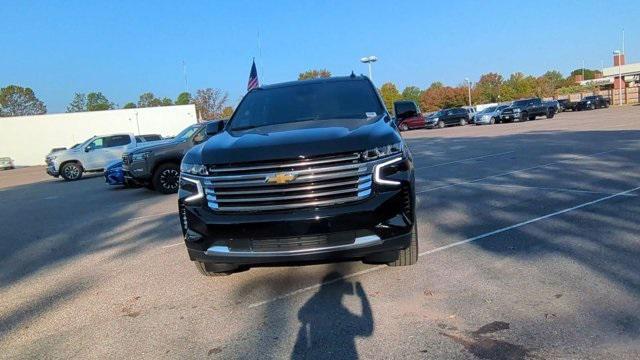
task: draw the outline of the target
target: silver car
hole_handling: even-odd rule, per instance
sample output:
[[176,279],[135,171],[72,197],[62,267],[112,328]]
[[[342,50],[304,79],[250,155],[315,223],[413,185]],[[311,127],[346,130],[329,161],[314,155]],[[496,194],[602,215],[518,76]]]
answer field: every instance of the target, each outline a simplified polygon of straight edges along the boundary
[[486,124],[493,124],[501,122],[500,117],[501,111],[509,106],[507,105],[501,105],[497,106],[493,106],[486,108],[479,112],[475,116],[475,125]]
[[12,159],[8,157],[0,157],[0,170],[5,170],[14,169],[14,163]]

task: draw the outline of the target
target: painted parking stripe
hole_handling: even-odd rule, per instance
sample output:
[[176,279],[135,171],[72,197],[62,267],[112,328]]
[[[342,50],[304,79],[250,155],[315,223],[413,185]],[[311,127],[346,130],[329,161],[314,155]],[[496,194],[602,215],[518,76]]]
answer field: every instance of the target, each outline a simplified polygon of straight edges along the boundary
[[515,153],[515,151],[506,151],[508,152],[503,152],[474,157],[463,159],[452,161],[430,165],[415,167],[416,170],[421,169],[431,168],[435,167],[442,166],[459,163],[473,160],[491,157],[494,157],[508,154]]
[[[602,195],[610,195],[614,193],[608,192],[597,191],[578,189],[567,188],[549,187],[541,187],[520,185],[506,184],[499,184],[485,183],[477,182],[479,183],[468,184],[471,185],[483,186],[492,187],[501,187],[529,189],[548,191],[568,192],[589,194]],[[636,197],[639,195],[633,194],[626,194],[621,196]]]
[[[571,207],[525,221],[489,232],[470,238],[419,253],[419,257],[435,253],[455,247],[466,244],[515,229],[530,224],[586,207],[612,199],[618,197],[622,197],[636,191],[640,190],[640,186],[634,188],[587,202]],[[248,305],[248,308],[255,308],[313,290],[318,289],[322,286],[376,271],[386,267],[386,265],[380,265],[361,271],[357,272],[323,283],[316,284],[295,290],[273,298]]]
[[170,211],[162,213],[156,214],[147,215],[143,216],[136,217],[128,219],[128,221],[133,221],[145,219],[149,218],[165,216],[166,215],[175,214],[177,220],[177,210],[173,211]]
[[[460,185],[475,183],[483,180],[512,174],[526,171],[530,170],[545,167],[553,164],[562,163],[570,160],[560,160],[558,161],[551,162],[544,164],[538,165],[522,169],[515,170],[493,175],[488,176],[471,180],[465,181],[456,182],[445,185],[424,189],[425,190],[416,191],[416,194],[419,194]],[[618,149],[613,149],[615,150],[611,150],[590,154],[584,155],[583,157],[595,156],[610,153],[615,151]]]

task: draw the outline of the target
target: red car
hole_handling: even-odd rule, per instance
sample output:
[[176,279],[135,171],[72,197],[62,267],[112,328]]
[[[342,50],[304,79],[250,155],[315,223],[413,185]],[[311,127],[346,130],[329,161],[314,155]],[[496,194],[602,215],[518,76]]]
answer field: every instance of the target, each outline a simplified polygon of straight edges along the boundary
[[425,128],[426,123],[425,119],[422,115],[418,106],[414,101],[395,101],[394,104],[394,111],[396,115],[396,123],[398,127],[401,131],[406,131],[411,129],[420,128]]

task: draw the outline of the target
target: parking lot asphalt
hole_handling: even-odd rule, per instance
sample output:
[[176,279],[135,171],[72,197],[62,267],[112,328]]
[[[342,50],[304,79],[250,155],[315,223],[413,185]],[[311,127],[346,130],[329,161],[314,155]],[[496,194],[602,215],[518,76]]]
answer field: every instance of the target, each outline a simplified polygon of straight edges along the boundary
[[637,359],[640,355],[640,106],[558,114],[555,118],[519,123],[403,132],[415,158],[418,205],[420,259],[416,266],[397,268],[350,263],[289,267],[258,268],[218,279],[200,276],[187,256],[180,234],[175,195],[162,196],[145,189],[109,188],[98,175],[71,184],[45,176],[43,168],[25,168],[0,173],[0,358],[240,358],[244,359],[323,358],[571,359],[598,358]]

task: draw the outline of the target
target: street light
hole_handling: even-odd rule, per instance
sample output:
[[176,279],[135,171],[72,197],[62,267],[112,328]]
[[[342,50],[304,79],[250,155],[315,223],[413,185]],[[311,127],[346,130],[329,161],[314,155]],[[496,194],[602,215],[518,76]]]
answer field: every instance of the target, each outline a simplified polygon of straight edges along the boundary
[[470,108],[472,106],[471,97],[471,84],[469,78],[465,78],[466,83],[467,81],[468,87],[468,94],[469,104]]
[[624,83],[622,79],[621,70],[621,54],[622,54],[620,50],[614,50],[613,54],[618,56],[618,60],[619,80],[618,84],[619,88],[618,91],[619,101],[619,105],[622,105],[622,86]]
[[378,60],[376,56],[367,56],[369,57],[364,57],[359,60],[363,63],[364,63],[368,64],[369,78],[372,82],[373,81],[372,76],[372,63],[377,61]]

